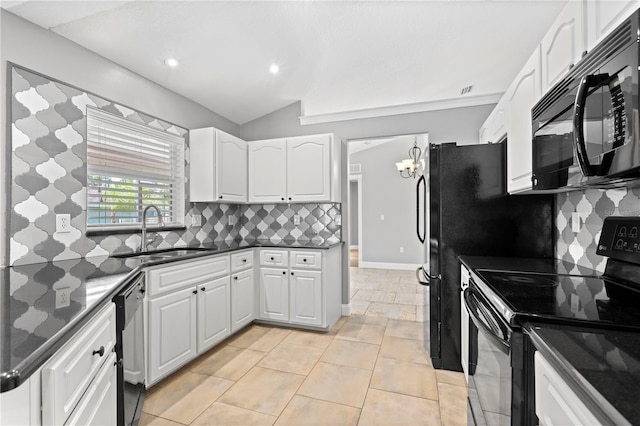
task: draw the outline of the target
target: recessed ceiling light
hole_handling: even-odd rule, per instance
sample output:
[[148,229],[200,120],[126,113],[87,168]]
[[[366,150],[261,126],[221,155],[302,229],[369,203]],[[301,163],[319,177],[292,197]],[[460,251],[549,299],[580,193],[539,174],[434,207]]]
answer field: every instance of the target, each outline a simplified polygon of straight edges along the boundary
[[179,61],[177,59],[173,58],[169,58],[164,61],[166,65],[173,68],[178,66],[179,65]]
[[276,64],[272,64],[269,68],[269,72],[275,75],[276,74],[278,74],[279,70],[279,66]]

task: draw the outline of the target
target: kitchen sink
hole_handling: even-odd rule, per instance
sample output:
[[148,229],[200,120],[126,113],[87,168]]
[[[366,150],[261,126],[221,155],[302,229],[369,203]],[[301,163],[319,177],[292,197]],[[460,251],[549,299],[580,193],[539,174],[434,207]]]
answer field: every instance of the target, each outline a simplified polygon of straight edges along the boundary
[[141,260],[144,262],[149,262],[165,260],[188,256],[207,251],[212,251],[212,249],[191,247],[180,248],[142,252],[131,252],[127,253],[113,254],[112,257],[117,258],[133,258]]

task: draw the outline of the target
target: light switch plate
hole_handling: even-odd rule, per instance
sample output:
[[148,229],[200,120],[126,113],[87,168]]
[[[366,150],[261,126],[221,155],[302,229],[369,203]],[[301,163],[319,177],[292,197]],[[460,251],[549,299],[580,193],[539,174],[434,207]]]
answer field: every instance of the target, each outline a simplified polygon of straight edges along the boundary
[[580,232],[581,224],[581,218],[579,213],[577,212],[573,212],[572,214],[572,218],[571,222],[572,230],[575,234]]
[[202,218],[202,216],[198,214],[192,216],[192,226],[201,226]]
[[293,217],[293,221],[294,225],[300,225],[301,221],[300,215],[296,214]]

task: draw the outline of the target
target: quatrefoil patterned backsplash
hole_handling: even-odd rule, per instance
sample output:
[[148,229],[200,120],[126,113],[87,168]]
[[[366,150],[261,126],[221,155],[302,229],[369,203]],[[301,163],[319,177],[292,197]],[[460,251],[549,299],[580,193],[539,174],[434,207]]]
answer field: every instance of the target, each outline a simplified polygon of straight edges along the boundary
[[[618,216],[640,216],[640,187],[629,188],[613,189],[606,190],[592,189],[563,193],[556,195],[556,206],[557,210],[556,221],[557,235],[556,256],[565,260],[595,269],[604,273],[606,258],[595,254],[603,223],[605,217],[613,215]],[[573,233],[571,225],[572,213],[578,212],[583,223],[578,233]]]
[[[86,109],[88,105],[155,128],[186,137],[185,174],[189,177],[188,130],[23,68],[13,65],[10,70],[11,86],[11,184],[8,210],[9,265],[16,265],[77,258],[133,250],[140,245],[140,233],[95,236],[86,236]],[[243,239],[254,241],[260,239],[275,242],[338,242],[341,238],[340,204],[268,205],[234,205],[185,202],[185,230],[160,232],[154,246],[159,249],[180,246],[205,246],[215,242]],[[55,233],[55,213],[69,213],[71,217],[71,233]],[[201,227],[190,226],[193,215],[202,215]],[[293,215],[300,216],[302,226],[293,226]],[[185,183],[185,199],[189,198],[188,179]]]

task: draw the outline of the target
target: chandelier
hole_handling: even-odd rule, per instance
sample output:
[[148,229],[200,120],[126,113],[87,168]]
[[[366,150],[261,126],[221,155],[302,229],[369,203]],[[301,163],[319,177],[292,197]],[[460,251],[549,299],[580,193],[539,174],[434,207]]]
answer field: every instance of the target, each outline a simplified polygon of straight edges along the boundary
[[421,149],[417,145],[417,136],[414,140],[414,146],[408,150],[409,158],[405,159],[400,162],[395,163],[398,170],[402,178],[413,178],[415,179],[418,175],[419,162],[421,157]]

